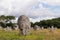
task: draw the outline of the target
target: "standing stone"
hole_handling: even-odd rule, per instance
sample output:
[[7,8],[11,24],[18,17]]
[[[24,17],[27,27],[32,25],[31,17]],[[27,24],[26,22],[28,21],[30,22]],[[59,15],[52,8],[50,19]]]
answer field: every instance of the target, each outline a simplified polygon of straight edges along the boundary
[[29,34],[30,26],[30,22],[28,17],[24,15],[21,15],[18,19],[18,24],[20,32],[21,35],[25,35]]
[[41,27],[41,29],[44,29],[44,27]]
[[34,28],[34,30],[39,30],[40,29],[38,25],[35,25]]
[[51,27],[51,31],[54,31],[54,27],[52,25]]
[[4,27],[0,26],[0,30],[3,30],[3,28]]
[[12,28],[7,26],[5,29],[4,27],[4,31],[12,31]]
[[13,28],[16,30],[19,30],[18,26],[17,25]]
[[54,27],[52,25],[51,28],[49,26],[49,31],[52,32],[54,31]]

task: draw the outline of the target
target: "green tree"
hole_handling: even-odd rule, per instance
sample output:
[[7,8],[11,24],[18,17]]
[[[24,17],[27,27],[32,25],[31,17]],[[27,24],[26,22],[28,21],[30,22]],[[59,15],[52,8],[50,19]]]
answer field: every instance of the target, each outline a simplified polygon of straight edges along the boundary
[[46,28],[49,27],[53,26],[59,28],[60,28],[60,18],[56,18],[48,20],[43,20],[39,22],[35,22],[34,25],[38,25],[38,26],[42,27],[42,26]]
[[[11,20],[14,20],[16,18],[13,16],[7,16],[1,15],[0,18],[0,25],[4,28],[8,26],[12,27],[13,29],[14,23],[13,24]],[[9,22],[9,23],[8,24],[8,22]]]
[[12,20],[16,18],[13,16],[6,16],[6,19]]

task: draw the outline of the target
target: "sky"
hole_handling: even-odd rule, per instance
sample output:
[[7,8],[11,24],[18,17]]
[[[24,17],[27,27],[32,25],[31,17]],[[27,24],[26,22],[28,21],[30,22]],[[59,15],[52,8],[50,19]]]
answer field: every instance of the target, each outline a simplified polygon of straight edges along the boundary
[[60,0],[0,0],[0,15],[7,15],[5,16],[10,15],[17,17],[16,18],[15,22],[16,20],[17,22],[18,17],[21,15],[25,15],[29,17],[30,21],[35,22],[37,21],[50,19],[60,17]]

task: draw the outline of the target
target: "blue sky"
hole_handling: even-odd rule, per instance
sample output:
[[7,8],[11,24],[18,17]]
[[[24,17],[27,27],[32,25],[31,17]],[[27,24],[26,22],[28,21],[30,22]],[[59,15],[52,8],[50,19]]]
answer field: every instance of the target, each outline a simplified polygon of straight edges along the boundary
[[0,0],[0,15],[12,15],[16,17],[16,21],[17,19],[20,15],[27,15],[30,19],[30,21],[34,22],[42,20],[50,19],[58,17],[60,17],[60,0]]

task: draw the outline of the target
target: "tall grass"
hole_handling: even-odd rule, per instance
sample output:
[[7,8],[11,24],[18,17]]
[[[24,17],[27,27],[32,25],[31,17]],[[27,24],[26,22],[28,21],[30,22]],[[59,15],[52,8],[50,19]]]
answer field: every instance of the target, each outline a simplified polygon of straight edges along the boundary
[[0,30],[0,40],[60,40],[60,29],[56,29],[52,32],[49,32],[49,30],[45,29],[37,31],[31,30],[30,35],[25,36],[21,36],[19,35],[19,31],[14,30],[12,31],[8,31]]

